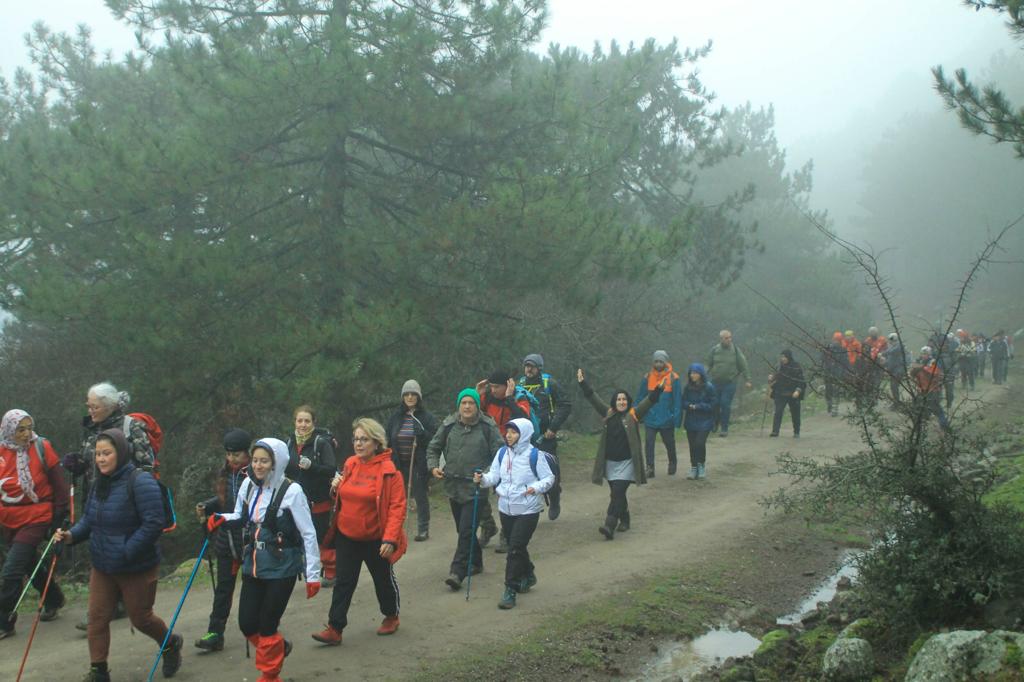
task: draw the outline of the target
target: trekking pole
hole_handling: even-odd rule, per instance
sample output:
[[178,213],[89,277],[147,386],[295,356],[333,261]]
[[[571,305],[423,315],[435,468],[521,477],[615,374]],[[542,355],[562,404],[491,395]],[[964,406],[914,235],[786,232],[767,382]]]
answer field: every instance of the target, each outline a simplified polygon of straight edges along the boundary
[[152,682],[154,676],[163,654],[171,637],[177,620],[179,616],[185,600],[201,565],[204,556],[209,543],[209,538],[208,534],[205,538],[199,554],[188,579],[182,596],[176,608],[166,634],[147,678],[147,682]]
[[24,587],[11,613],[17,613],[19,607],[32,583],[32,581],[39,570],[48,553],[51,549],[54,543],[53,536],[52,536],[44,549],[42,554]]
[[41,616],[50,585],[51,585],[56,566],[57,559],[60,553],[62,545],[58,545],[52,555],[49,569],[43,591],[42,591],[37,611],[21,662],[17,676],[16,682],[21,680],[30,650]]
[[762,419],[760,430],[760,437],[763,437],[763,433],[765,426],[768,411],[769,397],[770,392],[766,390],[764,404]]
[[[467,582],[466,601],[469,601],[472,575],[472,564],[474,544],[476,537],[476,532],[479,498],[480,488],[479,484],[474,481],[475,486],[474,491],[470,541],[469,556],[467,563]],[[480,469],[476,469],[473,473],[480,473]]]

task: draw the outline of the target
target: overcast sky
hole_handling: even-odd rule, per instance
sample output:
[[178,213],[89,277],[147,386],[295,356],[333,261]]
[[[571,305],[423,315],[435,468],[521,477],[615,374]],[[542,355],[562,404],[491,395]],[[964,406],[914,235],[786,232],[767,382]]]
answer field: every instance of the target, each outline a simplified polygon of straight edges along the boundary
[[[624,45],[651,37],[662,43],[677,38],[683,46],[696,46],[713,39],[714,51],[701,68],[705,84],[718,94],[721,104],[775,104],[778,137],[796,162],[823,155],[814,149],[815,142],[847,129],[863,110],[872,108],[898,84],[924,106],[942,106],[931,92],[929,68],[934,65],[981,67],[997,49],[1019,52],[994,12],[971,12],[957,0],[857,0],[853,2],[831,2],[827,0],[630,0],[623,2],[596,2],[592,0],[549,0],[549,25],[543,37],[541,48],[552,42],[590,50],[596,40],[605,45],[613,39]],[[30,3],[4,0],[0,40],[0,74],[9,77],[17,66],[29,63],[22,37],[38,19],[57,30],[72,31],[79,22],[91,26],[96,47],[120,55],[135,45],[131,29],[115,21],[101,0],[36,0]]]

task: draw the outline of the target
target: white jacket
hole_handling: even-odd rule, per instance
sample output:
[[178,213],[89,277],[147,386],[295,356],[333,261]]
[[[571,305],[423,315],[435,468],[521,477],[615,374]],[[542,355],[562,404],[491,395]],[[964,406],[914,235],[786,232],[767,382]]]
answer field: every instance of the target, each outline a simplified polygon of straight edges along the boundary
[[[484,487],[495,487],[498,498],[499,511],[507,515],[515,516],[539,513],[543,510],[543,494],[549,490],[554,483],[554,475],[547,461],[547,453],[538,450],[536,466],[537,476],[533,471],[530,464],[531,451],[535,449],[530,440],[533,434],[533,426],[529,419],[520,419],[512,420],[511,424],[520,432],[520,439],[512,448],[504,446],[496,453],[488,471],[483,474],[480,485]],[[526,494],[527,489],[533,487],[535,494]]]

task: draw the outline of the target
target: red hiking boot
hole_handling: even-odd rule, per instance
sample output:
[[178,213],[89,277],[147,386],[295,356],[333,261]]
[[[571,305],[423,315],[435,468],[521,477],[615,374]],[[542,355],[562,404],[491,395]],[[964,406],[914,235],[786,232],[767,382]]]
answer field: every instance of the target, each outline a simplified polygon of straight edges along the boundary
[[396,615],[385,617],[381,625],[377,630],[377,634],[382,636],[394,634],[399,629],[399,617]]
[[312,635],[313,639],[321,643],[332,646],[336,646],[342,644],[342,631],[336,629],[329,625],[327,625],[324,630],[321,631]]

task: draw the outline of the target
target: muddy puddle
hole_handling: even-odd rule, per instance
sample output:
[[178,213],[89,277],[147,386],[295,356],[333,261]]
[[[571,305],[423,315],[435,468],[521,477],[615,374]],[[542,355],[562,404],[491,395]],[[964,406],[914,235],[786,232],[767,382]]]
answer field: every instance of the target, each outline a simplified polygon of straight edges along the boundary
[[[686,681],[723,663],[727,658],[748,656],[754,653],[760,645],[760,640],[747,632],[720,627],[709,631],[693,640],[684,642],[667,642],[660,646],[657,656],[642,669],[633,682],[651,682]],[[846,552],[840,558],[839,568],[825,580],[790,613],[777,619],[777,623],[784,625],[799,623],[803,615],[817,607],[818,602],[832,600],[836,594],[840,581],[844,579],[855,580],[857,572],[854,563],[856,552]]]

